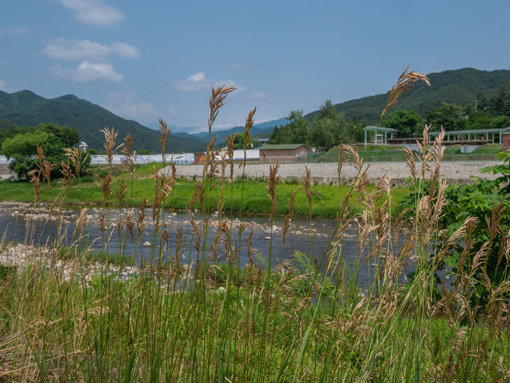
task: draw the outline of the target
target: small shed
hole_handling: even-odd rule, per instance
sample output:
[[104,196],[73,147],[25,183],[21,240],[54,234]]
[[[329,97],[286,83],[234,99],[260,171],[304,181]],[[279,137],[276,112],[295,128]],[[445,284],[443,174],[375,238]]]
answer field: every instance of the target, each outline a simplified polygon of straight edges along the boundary
[[195,152],[194,155],[194,159],[193,164],[202,164],[206,161],[205,160],[206,153],[202,152]]
[[306,145],[302,144],[266,144],[259,149],[260,155],[260,161],[267,162],[275,162],[277,161],[281,163],[294,163],[300,160],[305,160],[308,156],[310,149]]
[[507,133],[502,133],[501,137],[501,141],[503,149],[503,150],[510,149],[510,132],[505,132]]

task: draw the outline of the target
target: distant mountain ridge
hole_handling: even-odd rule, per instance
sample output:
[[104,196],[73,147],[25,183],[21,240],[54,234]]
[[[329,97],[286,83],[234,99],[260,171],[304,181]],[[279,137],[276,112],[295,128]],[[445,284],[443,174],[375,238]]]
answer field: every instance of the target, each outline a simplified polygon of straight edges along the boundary
[[[285,117],[278,119],[269,121],[256,124],[254,124],[249,133],[253,136],[261,135],[268,136],[271,134],[275,126],[280,127],[281,125],[285,125],[290,121]],[[222,145],[226,143],[226,139],[225,138],[235,133],[244,133],[244,126],[237,126],[232,128],[223,130],[212,130],[212,137],[216,137],[215,146]],[[193,134],[193,136],[201,139],[207,141],[209,134],[206,130],[206,132],[202,132]]]
[[4,98],[9,96],[9,93],[5,92],[1,90],[0,91],[0,100],[2,100]]
[[[481,93],[488,95],[495,93],[502,83],[510,88],[510,70],[499,70],[487,71],[470,68],[455,69],[434,73],[427,74],[431,84],[429,88],[424,82],[418,82],[414,88],[406,94],[400,97],[393,110],[406,109],[415,110],[424,117],[429,112],[441,106],[442,102],[466,105],[474,102],[477,96]],[[347,119],[354,117],[365,121],[369,124],[375,124],[386,104],[389,91],[387,93],[370,96],[344,102],[335,105],[337,112],[344,113]],[[308,119],[313,120],[319,111],[314,111],[304,116]]]
[[[255,124],[250,131],[252,136],[263,135],[269,136],[272,132],[275,126],[286,125],[289,121],[286,117],[278,119]],[[207,142],[209,135],[207,131],[192,133],[198,129],[197,127],[180,127],[172,125],[167,125],[175,135],[184,137],[191,136]],[[227,137],[232,134],[244,132],[244,126],[237,126],[226,129],[216,129],[212,131],[212,137],[216,137],[215,146],[222,145],[226,143],[225,137]],[[146,125],[153,130],[159,130],[159,122],[154,122]]]
[[[47,99],[27,90],[10,94],[0,90],[0,130],[6,130],[13,125],[23,127],[48,122],[72,127],[78,130],[80,138],[94,148],[101,150],[103,146],[103,136],[100,130],[106,127],[114,127],[119,132],[118,143],[129,132],[133,135],[135,150],[147,149],[153,152],[161,152],[159,131],[156,124],[149,124],[157,130],[147,128],[135,121],[124,119],[99,106],[72,95],[67,95],[51,99]],[[406,109],[415,110],[423,116],[430,111],[440,106],[444,102],[465,105],[472,103],[481,92],[487,95],[494,94],[503,83],[510,87],[510,70],[501,70],[487,71],[470,68],[463,68],[427,74],[431,83],[430,87],[420,82],[409,92],[399,99],[393,110]],[[370,124],[375,124],[386,104],[389,92],[335,104],[336,111],[345,114],[347,120],[356,117]],[[167,142],[167,152],[188,152],[205,150],[209,132],[189,133],[193,128],[182,128],[170,126],[172,133]],[[255,124],[251,130],[252,135],[270,135],[274,127],[284,125],[289,122],[286,117],[271,121]],[[223,130],[213,130],[212,136],[216,138],[216,146],[225,144],[225,137],[235,133],[240,133],[244,131],[243,125]],[[312,121],[319,111],[314,111],[304,116]]]
[[[179,133],[184,133],[189,135],[193,135],[196,133],[192,133],[198,129],[198,127],[181,127],[173,125],[167,123],[167,125],[171,132],[176,134]],[[150,129],[151,129],[159,131],[160,127],[159,126],[159,122],[156,121],[151,123],[144,125]]]
[[[118,134],[117,143],[121,142],[128,132],[133,136],[134,148],[138,151],[142,149],[146,149],[156,153],[161,152],[159,132],[148,128],[132,120],[126,120],[95,104],[72,95],[67,95],[51,99],[47,99],[27,90],[10,94],[0,91],[0,117],[17,126],[23,127],[28,126],[36,126],[42,123],[52,123],[74,128],[78,131],[81,140],[86,142],[90,147],[99,150],[103,149],[104,137],[100,130],[106,127],[114,127]],[[199,139],[191,136],[184,137],[171,134],[167,141],[166,152],[172,152],[185,151],[183,152],[201,151],[206,147],[206,143]]]

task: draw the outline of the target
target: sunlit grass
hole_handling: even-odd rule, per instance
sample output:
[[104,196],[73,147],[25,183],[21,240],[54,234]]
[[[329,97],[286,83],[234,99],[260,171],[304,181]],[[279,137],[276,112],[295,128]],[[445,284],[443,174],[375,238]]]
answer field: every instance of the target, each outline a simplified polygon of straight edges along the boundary
[[[238,180],[233,182],[233,199],[230,199],[230,186],[226,187],[228,196],[224,202],[224,211],[228,212],[232,211],[237,212],[242,210],[249,214],[268,214],[271,209],[271,204],[267,197],[266,182],[248,179],[244,181],[245,194],[243,199],[241,192],[243,181]],[[313,196],[312,217],[336,217],[342,203],[349,191],[349,186],[344,186],[316,184],[312,186]],[[0,181],[0,201],[9,201],[32,202],[34,198],[34,191],[31,184],[23,182]],[[103,194],[94,182],[79,183],[72,188],[72,193],[67,197],[67,202],[97,204],[102,202]],[[167,200],[165,206],[183,210],[189,206],[189,200],[194,191],[195,184],[192,180],[179,179],[175,188]],[[152,178],[146,177],[142,178],[135,178],[132,198],[128,196],[126,203],[131,206],[140,206],[144,199],[151,200],[154,196],[154,182]],[[287,213],[290,194],[296,188],[296,184],[279,183],[278,187],[280,202],[276,212],[281,215]],[[393,215],[399,214],[398,205],[409,192],[407,187],[392,187]],[[296,216],[308,216],[308,205],[304,191],[300,191],[296,196],[295,212]],[[53,189],[46,188],[41,194],[41,202],[53,202],[61,191],[56,182]],[[218,187],[214,187],[207,196],[206,204],[209,209],[217,208],[220,191]],[[362,205],[354,208],[353,214],[361,212]],[[114,189],[118,186],[118,181],[112,183]],[[368,186],[367,190],[373,190],[375,186]]]

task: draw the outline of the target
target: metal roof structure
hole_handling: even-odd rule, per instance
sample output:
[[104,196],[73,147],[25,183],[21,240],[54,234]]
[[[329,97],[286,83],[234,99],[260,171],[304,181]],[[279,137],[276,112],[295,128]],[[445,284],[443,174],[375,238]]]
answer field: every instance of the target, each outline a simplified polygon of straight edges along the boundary
[[[447,141],[463,139],[467,136],[467,140],[470,141],[472,137],[476,140],[477,136],[484,135],[487,142],[497,143],[502,144],[502,137],[503,133],[510,132],[510,126],[505,128],[480,129],[472,130],[465,130],[449,131],[445,131],[445,140]],[[440,131],[436,131],[432,132],[428,132],[429,138],[434,137],[440,134]]]
[[304,147],[308,149],[309,149],[306,145],[302,144],[267,144],[259,148],[261,150],[293,150],[303,146]]
[[368,132],[374,132],[373,138],[374,140],[373,144],[377,145],[378,144],[388,144],[388,134],[391,140],[398,130],[391,128],[372,126],[367,126],[362,130],[364,130],[365,140],[365,147],[369,143],[368,138]]
[[[505,132],[510,131],[510,127],[505,127],[507,128],[500,128],[484,129],[468,130],[446,131],[445,130],[445,135],[456,135],[475,134],[496,133]],[[439,131],[429,131],[428,134],[430,136],[436,136],[441,132]]]
[[367,132],[367,131],[371,131],[386,132],[386,133],[391,132],[397,132],[397,130],[392,128],[381,127],[373,126],[366,126],[366,127],[362,129]]

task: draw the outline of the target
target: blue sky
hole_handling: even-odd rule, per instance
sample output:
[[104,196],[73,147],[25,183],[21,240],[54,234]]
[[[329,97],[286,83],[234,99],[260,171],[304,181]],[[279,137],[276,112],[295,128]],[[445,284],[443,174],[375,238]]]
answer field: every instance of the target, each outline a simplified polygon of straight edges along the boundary
[[414,70],[427,73],[467,67],[489,70],[510,68],[510,1],[414,1],[410,0],[362,1],[291,0],[223,1],[57,0],[2,0],[0,15],[0,89],[11,93],[27,88],[48,99],[70,93],[100,105],[119,115],[147,124],[162,116],[169,124],[203,130],[207,127],[210,86],[223,83],[235,85],[239,88],[228,100],[217,121],[217,129],[243,124],[249,109],[257,105],[256,123],[287,116],[290,110],[299,108],[307,112],[315,110],[328,98],[335,103],[387,91],[407,64]]

